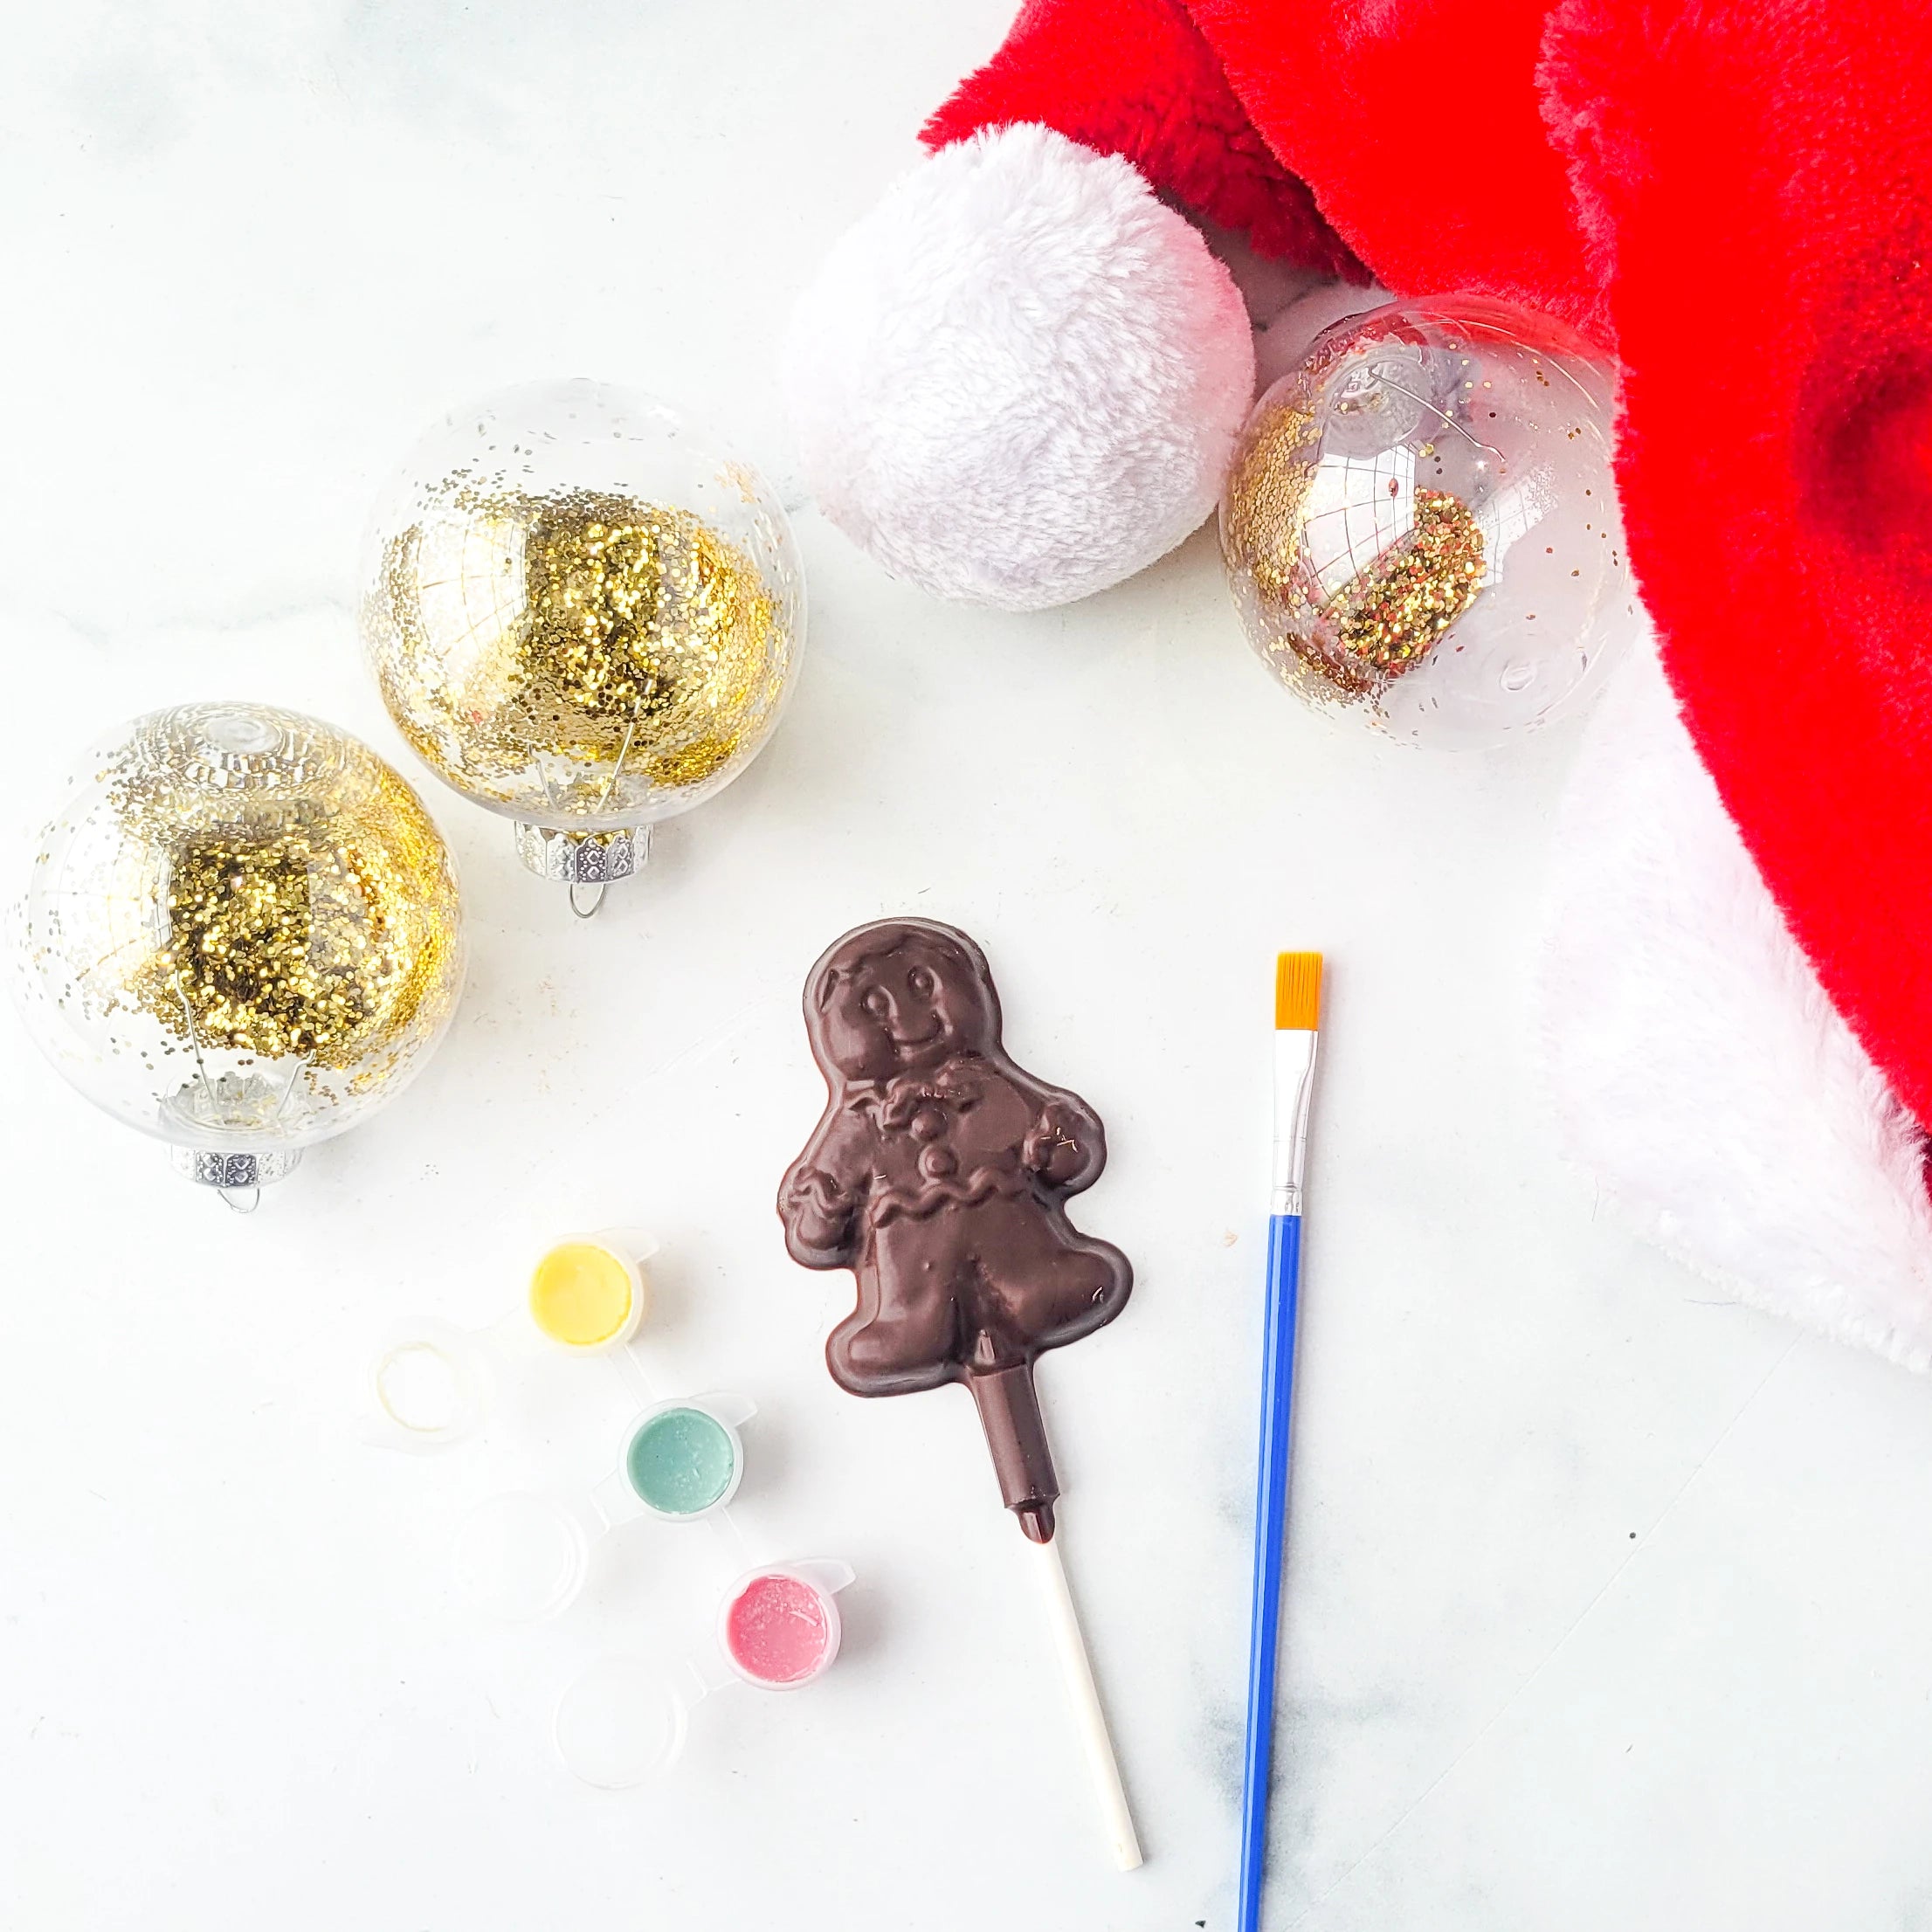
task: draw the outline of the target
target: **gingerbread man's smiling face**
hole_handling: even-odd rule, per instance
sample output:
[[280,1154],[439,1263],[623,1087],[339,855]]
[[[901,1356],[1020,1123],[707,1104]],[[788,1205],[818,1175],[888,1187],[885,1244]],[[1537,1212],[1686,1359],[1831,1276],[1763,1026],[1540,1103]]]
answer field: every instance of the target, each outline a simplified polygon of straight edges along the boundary
[[879,950],[829,962],[818,990],[823,1043],[836,1071],[847,1080],[885,1080],[904,1074],[931,1071],[959,1053],[990,1052],[996,1043],[996,1025],[983,985],[942,938],[907,926],[876,936],[886,942]]

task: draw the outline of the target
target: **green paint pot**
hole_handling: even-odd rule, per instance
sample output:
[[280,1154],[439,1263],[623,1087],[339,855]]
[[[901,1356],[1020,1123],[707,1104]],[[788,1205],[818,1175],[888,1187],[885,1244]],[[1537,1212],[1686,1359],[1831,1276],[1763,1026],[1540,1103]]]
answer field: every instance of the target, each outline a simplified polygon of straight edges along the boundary
[[666,1404],[648,1415],[632,1434],[624,1459],[625,1475],[634,1494],[650,1510],[662,1516],[687,1520],[704,1516],[724,1507],[735,1493],[742,1471],[742,1447],[735,1428],[708,1409],[688,1402]]

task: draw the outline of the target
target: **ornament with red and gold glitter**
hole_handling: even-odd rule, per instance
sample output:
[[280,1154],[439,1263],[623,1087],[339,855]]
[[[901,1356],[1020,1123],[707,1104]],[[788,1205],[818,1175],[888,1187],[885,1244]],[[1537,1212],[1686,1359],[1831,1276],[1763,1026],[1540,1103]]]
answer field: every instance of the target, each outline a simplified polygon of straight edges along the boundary
[[1455,749],[1497,746],[1576,709],[1639,619],[1625,558],[1611,468],[1614,380],[1582,342],[1547,320],[1484,299],[1456,298],[1388,307],[1338,323],[1317,340],[1302,364],[1265,392],[1250,417],[1220,507],[1222,554],[1248,638],[1281,682],[1318,707],[1350,713],[1400,742]]

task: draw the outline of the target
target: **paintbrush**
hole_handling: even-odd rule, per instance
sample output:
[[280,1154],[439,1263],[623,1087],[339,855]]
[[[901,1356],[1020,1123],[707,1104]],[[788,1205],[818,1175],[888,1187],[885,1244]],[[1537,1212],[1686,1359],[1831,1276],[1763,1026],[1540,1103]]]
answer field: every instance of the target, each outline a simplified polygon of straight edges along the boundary
[[1259,1932],[1269,1799],[1279,1620],[1284,1563],[1301,1233],[1303,1170],[1317,1041],[1322,960],[1319,953],[1284,952],[1278,956],[1275,1008],[1274,1133],[1256,1521],[1254,1581],[1244,1773],[1241,1856],[1237,1932]]

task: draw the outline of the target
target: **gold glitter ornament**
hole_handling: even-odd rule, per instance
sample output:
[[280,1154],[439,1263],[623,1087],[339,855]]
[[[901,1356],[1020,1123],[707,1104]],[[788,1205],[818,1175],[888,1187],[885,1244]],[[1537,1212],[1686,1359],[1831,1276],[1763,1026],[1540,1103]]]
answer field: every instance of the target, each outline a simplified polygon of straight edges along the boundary
[[431,770],[465,796],[513,819],[524,862],[548,877],[600,887],[642,863],[652,823],[703,802],[740,773],[770,736],[790,687],[803,640],[805,602],[796,548],[783,509],[756,473],[716,452],[670,410],[645,396],[590,382],[526,385],[452,413],[417,445],[376,513],[369,542],[360,618],[365,648],[392,717]]
[[1280,681],[1316,707],[1356,716],[1399,742],[1456,749],[1497,746],[1577,708],[1640,620],[1624,557],[1611,464],[1614,381],[1581,341],[1546,319],[1486,299],[1457,297],[1390,306],[1337,323],[1256,404],[1232,466],[1219,514],[1223,555],[1238,611],[1251,643]]
[[41,835],[24,891],[7,914],[11,990],[35,1038],[67,1080],[110,1114],[173,1145],[184,1172],[232,1192],[281,1177],[307,1145],[347,1129],[402,1089],[445,1030],[462,984],[464,946],[455,878],[445,845],[412,789],[367,747],[329,725],[275,707],[230,702],[176,707],[141,718],[93,750],[66,804]]

